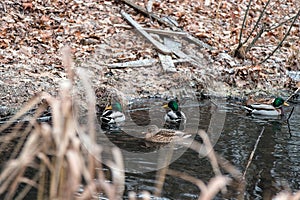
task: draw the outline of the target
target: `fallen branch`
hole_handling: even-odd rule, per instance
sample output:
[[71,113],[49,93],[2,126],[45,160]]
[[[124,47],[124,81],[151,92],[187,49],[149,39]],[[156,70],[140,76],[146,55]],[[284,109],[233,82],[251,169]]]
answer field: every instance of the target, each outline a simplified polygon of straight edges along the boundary
[[107,67],[111,69],[125,68],[129,68],[144,67],[150,67],[154,65],[157,61],[156,59],[143,59],[145,60],[140,60],[130,61],[122,63],[116,63],[108,64]]
[[144,8],[135,4],[129,0],[120,0],[124,3],[128,5],[144,15],[149,17],[151,20],[152,18],[156,20],[160,23],[165,25],[169,27],[173,30],[179,31],[177,32],[179,33],[186,34],[186,38],[190,41],[202,47],[206,48],[210,50],[214,50],[215,49],[211,46],[194,37],[188,33],[186,32],[184,32],[179,28],[175,26],[174,27],[174,23],[171,23],[170,20],[167,20],[163,19],[156,15],[152,13],[150,13]]
[[[131,61],[120,63],[114,63],[104,65],[106,66],[110,69],[115,69],[130,68],[147,67],[151,67],[157,63],[158,61],[155,59],[146,59],[142,60],[139,60]],[[190,63],[190,60],[188,59],[183,59],[179,58],[181,59],[175,59],[171,61],[175,64]],[[96,66],[94,66],[95,68],[99,69],[101,69]],[[1,121],[0,123],[1,125]]]
[[[210,50],[213,50],[214,48],[198,39],[192,36],[186,32],[178,31],[164,30],[160,29],[148,28],[144,28],[143,26],[143,30],[147,31],[148,33],[152,33],[165,36],[173,36],[182,37],[187,40],[194,43],[195,44],[201,47],[204,47]],[[114,24],[114,27],[130,29],[132,28],[132,26],[121,24]]]
[[163,69],[166,72],[176,72],[176,70],[173,60],[172,62],[172,57],[168,55],[164,55],[159,53],[158,55]]
[[187,39],[188,40],[194,43],[195,44],[199,45],[198,46],[206,48],[210,50],[212,50],[216,49],[211,46],[205,43],[189,34],[188,33],[186,37]]
[[256,150],[261,137],[265,129],[265,127],[263,127],[263,128],[260,133],[260,134],[257,139],[255,144],[254,148],[251,153],[246,167],[243,175],[243,180],[245,180],[245,176],[250,165],[252,161],[254,154]]
[[144,30],[148,32],[157,34],[161,35],[170,36],[175,36],[186,37],[189,35],[185,32],[176,31],[166,30],[157,29],[149,28],[143,28]]
[[152,13],[149,13],[146,9],[142,7],[137,5],[131,1],[129,0],[121,0],[121,1],[138,11],[147,16],[156,20],[160,23],[173,28],[175,30],[179,30],[179,28],[175,27],[173,24],[166,20],[161,19],[161,18],[156,15]]
[[172,53],[169,49],[159,42],[157,41],[150,35],[144,30],[143,29],[140,24],[138,24],[135,20],[131,18],[131,16],[124,11],[122,9],[121,14],[132,26],[134,26],[137,31],[151,43],[161,52],[165,54],[170,54]]

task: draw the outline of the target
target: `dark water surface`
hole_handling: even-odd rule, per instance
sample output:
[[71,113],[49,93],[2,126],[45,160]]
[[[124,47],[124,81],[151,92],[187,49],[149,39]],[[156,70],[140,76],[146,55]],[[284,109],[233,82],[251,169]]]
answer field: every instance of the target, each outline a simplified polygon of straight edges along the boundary
[[[300,189],[300,106],[292,103],[289,108],[285,109],[286,115],[280,119],[265,119],[246,115],[244,111],[237,105],[226,102],[218,102],[218,107],[208,101],[201,102],[185,102],[182,108],[188,119],[185,131],[193,134],[193,138],[201,143],[201,138],[195,135],[198,129],[210,130],[212,132],[221,130],[220,135],[216,134],[211,135],[215,140],[214,148],[216,152],[228,160],[237,168],[242,172],[244,172],[251,153],[260,133],[264,126],[264,131],[260,139],[252,161],[247,171],[246,178],[247,184],[245,194],[245,199],[271,199],[271,197],[284,189],[289,189],[295,191]],[[116,131],[106,132],[104,138],[102,134],[98,137],[99,143],[106,144],[111,142],[111,146],[118,146],[123,151],[126,173],[126,190],[124,198],[126,199],[129,191],[134,191],[139,194],[145,190],[153,194],[155,190],[157,167],[165,165],[164,161],[168,159],[168,153],[172,152],[173,154],[169,168],[180,171],[200,179],[206,183],[214,176],[210,163],[206,158],[200,158],[196,152],[179,146],[174,146],[164,147],[148,144],[141,138],[136,137],[142,137],[141,132],[146,130],[147,125],[152,124],[162,127],[165,111],[161,107],[162,102],[157,101],[132,104],[130,109],[126,113],[126,123],[121,127],[122,131]],[[167,175],[164,184],[161,199],[197,199],[199,194],[199,189],[194,185],[181,179]],[[236,193],[233,188],[227,196],[218,195],[215,199],[235,199]],[[288,124],[286,120],[292,107],[295,107]],[[173,152],[169,149],[175,149]],[[224,117],[224,124],[222,120]]]

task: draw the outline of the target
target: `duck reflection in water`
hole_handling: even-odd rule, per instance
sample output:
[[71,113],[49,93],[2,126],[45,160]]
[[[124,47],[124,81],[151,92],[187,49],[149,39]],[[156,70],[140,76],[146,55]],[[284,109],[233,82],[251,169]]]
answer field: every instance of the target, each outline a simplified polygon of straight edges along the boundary
[[131,112],[129,112],[131,118],[136,125],[141,126],[146,126],[150,124],[151,120],[150,118],[149,107],[148,103],[144,102],[142,103],[138,103],[132,104],[130,108]]

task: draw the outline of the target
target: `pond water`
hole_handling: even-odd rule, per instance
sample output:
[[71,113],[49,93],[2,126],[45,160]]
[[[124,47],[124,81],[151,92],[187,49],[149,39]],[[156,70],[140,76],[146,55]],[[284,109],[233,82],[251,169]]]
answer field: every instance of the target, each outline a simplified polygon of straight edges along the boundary
[[[284,189],[295,191],[300,189],[300,105],[291,103],[285,110],[286,114],[283,118],[272,119],[249,116],[236,104],[224,101],[217,100],[213,103],[207,100],[198,102],[190,101],[183,102],[181,110],[187,115],[188,120],[184,130],[192,134],[193,138],[201,143],[201,138],[196,135],[198,129],[203,129],[209,132],[215,151],[220,155],[231,162],[239,171],[244,172],[250,155],[263,128],[264,130],[260,139],[252,161],[247,171],[246,178],[246,190],[244,195],[245,199],[270,199],[275,194]],[[147,126],[153,124],[162,127],[165,111],[161,106],[163,101],[153,100],[132,103],[130,107],[126,112],[126,122],[119,130],[107,131],[99,135],[98,142],[109,147],[118,146],[121,150],[124,158],[126,173],[126,189],[124,199],[127,199],[128,191],[133,191],[139,194],[145,190],[153,194],[155,190],[157,169],[167,165],[166,160],[170,159],[169,168],[186,173],[207,183],[214,175],[211,165],[207,158],[199,157],[197,152],[181,146],[160,146],[147,143],[142,139],[142,132],[147,130]],[[165,181],[160,199],[198,199],[199,189],[194,185],[181,179],[167,175]],[[219,195],[214,199],[234,199],[236,195],[234,189],[226,196]],[[287,124],[286,119],[294,106],[294,110]]]

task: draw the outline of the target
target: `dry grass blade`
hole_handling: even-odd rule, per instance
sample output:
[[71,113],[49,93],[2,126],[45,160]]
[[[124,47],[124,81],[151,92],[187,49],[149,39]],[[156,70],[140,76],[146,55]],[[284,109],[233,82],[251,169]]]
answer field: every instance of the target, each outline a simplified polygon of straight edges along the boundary
[[41,145],[41,143],[39,140],[39,135],[35,130],[28,138],[23,149],[20,154],[18,159],[16,159],[9,161],[4,169],[0,175],[0,194],[3,194],[5,190],[8,190],[7,198],[10,199],[13,197],[19,185],[26,168],[31,165],[32,165],[33,161],[33,160],[40,149]]
[[132,191],[129,191],[128,196],[129,200],[136,200],[136,193]]
[[205,183],[199,179],[196,178],[181,172],[176,171],[168,169],[167,174],[177,177],[190,182],[194,184],[199,188],[201,192],[199,196],[199,200],[206,200],[213,199],[218,192],[227,185],[228,185],[231,179],[225,176],[217,176],[211,179],[207,186]]
[[83,161],[78,153],[80,151],[69,149],[66,154],[66,158],[68,162],[69,170],[69,175],[66,176],[70,176],[68,186],[69,184],[69,187],[67,191],[68,193],[68,198],[66,199],[71,199],[73,195],[78,189],[78,187],[81,183],[81,173],[83,169],[84,162]]
[[162,190],[169,164],[170,164],[172,156],[173,156],[173,145],[175,144],[171,143],[171,147],[163,150],[165,151],[159,155],[158,162],[158,169],[159,169],[156,175],[156,183],[155,187],[156,189],[154,195],[158,197],[159,196],[161,195]]
[[180,178],[194,184],[199,188],[201,192],[206,192],[207,190],[207,188],[204,182],[202,181],[201,180],[189,175],[182,172],[175,171],[175,170],[168,169],[167,174],[172,176]]
[[36,174],[32,179],[32,180],[27,179],[26,183],[27,182],[28,183],[22,192],[20,192],[16,198],[13,200],[23,200],[26,195],[30,190],[32,186],[36,186],[37,185],[36,183],[39,178],[39,174]]
[[115,190],[114,195],[114,199],[122,199],[123,194],[125,189],[125,171],[124,167],[123,158],[120,149],[116,148],[112,148],[112,152],[115,162],[109,161],[108,164],[112,172],[112,177],[114,184]]
[[[83,69],[79,69],[77,73],[76,72],[77,75],[81,80],[85,89],[86,97],[87,95],[88,111],[88,117],[87,115],[88,121],[87,119],[88,127],[88,132],[90,137],[92,141],[95,141],[96,140],[95,131],[95,114],[96,114],[95,110],[96,100],[94,92],[90,84],[87,76]],[[89,166],[89,170],[92,176],[94,176],[95,175],[91,173],[94,173],[95,165],[93,155],[90,154],[89,157],[90,164]]]
[[66,70],[69,80],[71,80],[73,82],[75,77],[74,68],[74,64],[72,59],[71,48],[68,46],[64,46],[66,47],[63,47],[61,51],[62,53],[62,63]]
[[[89,109],[89,123],[87,129],[84,124],[80,126],[71,92],[73,88],[72,82],[67,80],[62,83],[58,98],[45,93],[41,93],[37,95],[11,119],[15,121],[24,115],[35,106],[37,107],[35,114],[26,124],[16,124],[17,130],[2,137],[6,139],[5,144],[19,137],[18,135],[23,134],[22,138],[17,145],[19,149],[7,163],[0,174],[0,195],[4,195],[5,199],[23,198],[33,186],[37,188],[37,199],[92,199],[100,191],[104,191],[107,196],[121,198],[124,192],[125,176],[119,172],[124,172],[124,167],[122,157],[118,150],[113,150],[115,161],[114,166],[116,170],[113,184],[108,184],[103,172],[95,173],[96,168],[95,163],[97,163],[100,170],[102,165],[100,155],[102,148],[95,143],[95,98],[91,88],[85,76],[83,82],[87,92]],[[66,49],[64,61],[70,79],[75,79],[70,56],[70,50]],[[52,117],[52,124],[42,123],[37,122],[37,118],[50,106]],[[25,176],[25,170],[32,168],[39,171],[30,177]],[[0,130],[4,130],[13,123],[10,122],[0,127]],[[88,151],[81,144],[89,140],[89,146]],[[76,193],[81,185],[84,189],[82,193]],[[20,189],[20,183],[26,184]],[[102,183],[98,188],[96,182]],[[23,130],[23,125],[26,125]]]
[[201,130],[199,131],[198,132],[199,136],[203,139],[203,142],[205,146],[208,158],[209,158],[212,165],[213,169],[214,172],[217,176],[222,175],[222,174],[219,167],[216,156],[208,136],[205,131]]
[[[228,161],[224,158],[223,158],[214,152],[213,151],[213,156],[212,153],[213,149],[210,143],[209,139],[204,131],[200,130],[199,133],[203,138],[204,144],[200,144],[200,143],[187,138],[182,140],[186,142],[181,143],[191,149],[199,153],[199,157],[203,157],[207,156],[208,157],[216,175],[217,176],[222,176],[219,166],[221,167],[227,172],[238,182],[239,186],[237,189],[241,194],[242,196],[244,191],[245,185],[244,181],[242,179],[242,173]],[[207,144],[208,142],[208,147],[206,146]]]
[[214,176],[209,182],[207,186],[207,188],[206,192],[202,192],[199,198],[199,200],[206,200],[213,199],[217,194],[220,191],[224,188],[230,183],[231,179],[225,176]]
[[35,106],[39,103],[41,102],[41,95],[39,94],[30,99],[30,101],[25,105],[12,117],[8,123],[3,124],[0,128],[0,132],[2,132],[13,124],[13,123],[18,121],[18,119],[24,115]]
[[[198,135],[203,139],[203,143],[204,143],[207,154],[207,156],[210,160],[210,162],[212,166],[214,172],[216,176],[221,176],[222,174],[220,169],[219,166],[215,153],[208,136],[206,132],[202,130],[200,130],[199,132],[198,130]],[[227,190],[225,186],[223,189],[222,187],[222,193],[225,193]]]
[[[21,127],[22,127],[25,125],[23,123],[19,123],[22,125],[13,131],[22,136],[18,139],[18,143],[14,149],[13,153],[12,153],[10,158],[13,159],[15,158],[20,151],[20,150],[24,144],[26,139],[31,131],[32,131],[33,126],[36,126],[36,129],[40,128],[38,124],[36,123],[36,119],[46,110],[48,105],[46,103],[42,103],[37,109],[35,113],[32,117],[28,119],[29,121],[29,125],[26,126],[26,128],[21,131]],[[11,139],[13,139],[12,137]]]

